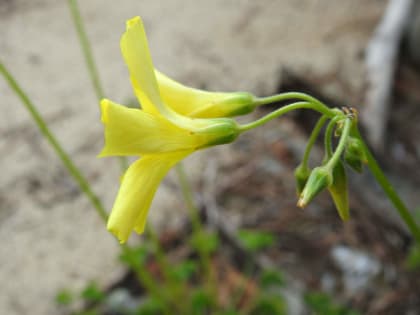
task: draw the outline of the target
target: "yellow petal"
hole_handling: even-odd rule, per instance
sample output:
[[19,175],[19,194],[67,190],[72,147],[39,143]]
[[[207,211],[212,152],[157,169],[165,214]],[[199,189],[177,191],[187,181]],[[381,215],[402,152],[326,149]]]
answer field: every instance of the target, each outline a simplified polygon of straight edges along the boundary
[[202,137],[192,134],[189,130],[180,128],[159,116],[153,115],[138,109],[129,108],[115,103],[109,100],[105,99],[101,101],[102,121],[105,126],[105,145],[98,157],[113,156],[126,156],[147,154],[194,149],[201,146],[203,141]]
[[120,43],[121,51],[130,73],[130,77],[136,94],[142,107],[146,112],[154,114],[158,113],[165,114],[168,110],[161,100],[154,72],[154,67],[152,61],[144,28],[142,21],[139,17],[135,17],[127,21],[126,26],[126,31],[122,36]]
[[98,157],[113,156],[127,156],[179,151],[188,150],[195,150],[213,145],[227,143],[233,141],[239,133],[236,122],[231,119],[226,118],[208,119],[199,119],[193,120],[186,118],[189,123],[183,128],[181,128],[159,115],[154,115],[135,108],[129,108],[106,99],[101,100],[102,121],[105,127],[105,145]]
[[122,244],[126,242],[135,227],[138,233],[143,232],[144,227],[148,211],[158,186],[163,178],[172,166],[191,153],[193,151],[184,151],[175,153],[155,155],[148,155],[144,156],[132,164],[126,172],[108,221],[107,226],[108,230],[116,236]]
[[251,94],[244,92],[222,93],[224,92],[209,92],[185,86],[171,79],[155,69],[155,72],[161,96],[166,105],[178,113],[186,116],[204,118],[229,117],[239,115],[246,114],[252,111],[255,107],[254,102],[254,98]]

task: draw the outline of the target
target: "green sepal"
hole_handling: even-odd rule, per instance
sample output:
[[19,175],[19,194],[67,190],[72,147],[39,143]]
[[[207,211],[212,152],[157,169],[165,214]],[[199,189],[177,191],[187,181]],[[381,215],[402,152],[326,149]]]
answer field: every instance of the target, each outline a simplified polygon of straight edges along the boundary
[[231,117],[243,115],[250,113],[256,108],[256,104],[254,95],[246,92],[237,92],[232,94],[232,96],[222,101],[219,106],[226,106],[227,110],[225,111],[227,112],[226,117]]
[[195,134],[202,134],[208,136],[212,136],[213,140],[209,142],[199,149],[203,148],[218,145],[230,143],[234,141],[239,136],[240,132],[238,125],[235,120],[228,118],[218,118],[213,120],[217,123],[212,125],[205,128],[199,129]]
[[346,173],[343,163],[339,160],[333,169],[333,180],[332,184],[327,188],[334,202],[336,208],[341,219],[345,221],[349,219],[349,208],[348,189],[348,185]]
[[363,170],[363,164],[367,164],[367,158],[361,140],[353,137],[349,137],[347,141],[347,144],[344,153],[344,161],[354,170],[360,174]]
[[329,167],[324,166],[320,166],[313,169],[301,194],[297,205],[302,208],[306,206],[312,199],[322,191],[332,185],[333,179],[332,173]]
[[308,166],[302,163],[295,169],[294,174],[296,183],[296,187],[297,195],[299,196],[302,192],[307,182],[310,175],[311,171]]

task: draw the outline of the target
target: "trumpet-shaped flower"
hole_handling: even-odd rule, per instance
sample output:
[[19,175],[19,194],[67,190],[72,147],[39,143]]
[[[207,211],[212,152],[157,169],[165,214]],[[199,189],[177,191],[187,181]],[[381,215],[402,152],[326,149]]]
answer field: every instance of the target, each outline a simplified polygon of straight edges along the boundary
[[242,115],[252,112],[255,108],[254,96],[249,93],[245,92],[225,93],[227,92],[210,92],[185,86],[173,80],[155,69],[155,72],[162,99],[165,103],[170,105],[172,109],[181,114],[191,117],[209,118],[222,117],[230,117]]
[[[230,117],[248,113],[255,109],[254,96],[246,92],[236,92],[232,93],[218,92],[209,92],[185,86],[173,80],[156,70],[153,82],[149,81],[154,68],[150,56],[147,40],[142,22],[138,16],[127,21],[127,30],[123,35],[121,41],[121,46],[122,54],[129,69],[132,83],[135,92],[143,109],[150,107],[150,103],[154,101],[159,93],[165,104],[174,111],[180,114],[191,117],[200,118]],[[152,84],[154,92],[145,97],[148,92],[152,92]],[[147,71],[148,76],[144,76]],[[159,111],[159,106],[156,106]],[[149,99],[147,102],[145,98]]]
[[99,156],[142,156],[127,169],[123,177],[120,188],[108,221],[107,227],[121,242],[125,242],[133,230],[139,233],[143,232],[149,207],[159,184],[170,168],[194,151],[214,145],[232,142],[240,132],[237,123],[229,118],[191,118],[195,117],[217,117],[240,112],[244,108],[252,108],[252,96],[245,93],[211,93],[185,87],[168,78],[154,69],[142,23],[139,16],[127,21],[127,29],[121,40],[121,50],[128,67],[132,84],[136,95],[141,105],[141,109],[128,108],[106,99],[101,101],[102,121],[105,127],[105,145]]

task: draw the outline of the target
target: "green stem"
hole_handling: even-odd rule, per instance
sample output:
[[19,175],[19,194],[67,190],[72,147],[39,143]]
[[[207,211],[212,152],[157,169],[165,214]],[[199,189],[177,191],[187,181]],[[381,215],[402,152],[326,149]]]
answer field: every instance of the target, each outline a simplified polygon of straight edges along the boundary
[[170,272],[170,267],[169,263],[160,243],[159,237],[153,228],[149,224],[146,227],[146,233],[152,244],[154,248],[154,252],[156,259],[157,264],[158,264],[163,276],[164,281],[163,286],[167,286],[170,288],[164,292],[170,292],[168,299],[171,304],[176,309],[182,314],[183,313],[183,308],[185,305],[179,302],[184,296],[186,289],[184,283],[179,283],[172,276]]
[[332,134],[335,126],[337,122],[341,117],[337,116],[332,119],[331,120],[328,125],[325,134],[324,143],[325,157],[325,161],[328,161],[331,157],[333,155],[332,144]]
[[162,249],[158,235],[156,233],[153,228],[149,225],[147,225],[146,228],[146,234],[151,241],[154,248],[154,252],[156,257],[156,259],[162,270],[163,274],[167,281],[170,278],[168,270],[168,261],[167,261]]
[[[156,299],[160,301],[166,301],[162,304],[164,307],[164,314],[169,315],[172,313],[169,307],[168,303],[165,302],[171,300],[165,293],[166,291],[162,292],[157,282],[147,270],[146,268],[141,267],[139,268],[133,268],[135,274],[138,280],[144,287],[147,291],[151,295]],[[130,249],[126,244],[120,244],[121,250],[131,256]]]
[[387,196],[398,212],[400,216],[406,224],[418,244],[420,244],[420,229],[410,212],[395,190],[392,185],[388,180],[366,144],[363,140],[358,129],[354,127],[354,132],[356,137],[360,139],[367,158],[368,167],[383,190]]
[[350,131],[350,128],[352,124],[352,119],[350,118],[346,118],[344,123],[344,127],[337,147],[334,153],[327,163],[326,167],[334,168],[341,156],[345,148]]
[[306,146],[302,161],[302,166],[307,169],[310,153],[321,130],[325,123],[328,118],[327,116],[323,115],[318,121],[315,126],[308,140],[308,142]]
[[[203,227],[200,220],[198,208],[196,206],[192,194],[192,190],[188,180],[182,163],[178,163],[175,168],[180,184],[183,195],[191,220],[193,237],[199,237],[203,230]],[[200,260],[203,265],[204,273],[204,277],[207,281],[207,285],[210,293],[214,296],[216,295],[216,287],[215,276],[212,271],[210,255],[204,249],[203,251],[199,245],[196,249],[197,250]]]
[[[333,110],[322,104],[308,102],[304,102],[298,102],[287,105],[280,108],[253,122],[239,126],[239,130],[243,132],[260,126],[266,123],[271,120],[291,111],[298,109],[312,109],[321,113],[329,118],[333,117],[337,115],[337,111]],[[295,94],[300,94],[298,93],[292,93]],[[270,99],[269,97],[265,99]],[[274,102],[275,100],[271,101]]]
[[307,94],[298,92],[285,92],[287,93],[282,93],[275,95],[267,97],[257,98],[255,102],[257,106],[269,104],[286,100],[292,100],[292,99],[305,101],[311,103],[318,105],[316,106],[324,107],[330,110],[326,105],[317,99]]
[[178,163],[175,167],[176,172],[179,180],[182,192],[191,220],[192,227],[194,233],[198,232],[202,230],[202,225],[199,216],[199,212],[196,206],[192,195],[192,191],[188,180],[182,163]]
[[11,88],[15,92],[31,115],[41,132],[50,144],[63,163],[66,168],[78,184],[80,188],[85,194],[91,202],[94,207],[101,218],[106,222],[107,218],[107,214],[100,200],[92,190],[88,182],[59,143],[58,141],[49,129],[46,123],[41,116],[35,106],[21,88],[13,77],[4,66],[0,60],[0,72],[4,77]]
[[[106,222],[107,220],[107,214],[100,200],[92,190],[90,184],[85,178],[66,152],[64,150],[58,141],[50,130],[35,106],[0,60],[0,72],[4,77],[11,88],[21,100],[23,104],[30,113],[33,119],[43,135],[45,137],[68,171],[75,180],[81,190],[88,198],[101,218]],[[135,273],[138,278],[148,290],[150,292],[160,300],[162,296],[158,287],[151,276],[144,270],[140,268],[136,268]],[[123,251],[127,251],[128,247],[121,243],[121,247]],[[166,310],[165,313],[167,315],[171,314],[170,310]]]
[[90,44],[88,39],[87,34],[84,28],[83,21],[78,7],[77,0],[68,0],[68,4],[71,12],[73,21],[75,25],[80,43],[88,70],[90,75],[93,86],[98,100],[103,99],[104,95],[103,89],[100,81],[96,65],[95,64]]
[[[82,50],[91,80],[96,96],[99,101],[104,97],[104,93],[96,65],[94,59],[90,43],[86,32],[84,26],[83,20],[81,16],[77,1],[78,0],[68,0],[68,4],[71,12],[72,17],[77,33]],[[118,158],[120,166],[123,171],[128,168],[128,161],[126,157],[120,157]]]

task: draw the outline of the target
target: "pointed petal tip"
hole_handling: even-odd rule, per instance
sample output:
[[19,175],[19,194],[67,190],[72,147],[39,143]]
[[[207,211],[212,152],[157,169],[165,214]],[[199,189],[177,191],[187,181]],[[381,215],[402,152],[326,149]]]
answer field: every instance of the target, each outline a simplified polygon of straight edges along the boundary
[[107,230],[117,238],[120,244],[123,244],[127,242],[129,235],[124,235],[117,227],[113,226],[110,225],[108,220]]
[[306,204],[302,198],[300,198],[297,203],[297,206],[302,209],[306,207],[307,204]]
[[127,30],[132,27],[136,25],[137,24],[141,24],[142,22],[141,18],[139,17],[141,16],[136,16],[126,21],[126,28]]

